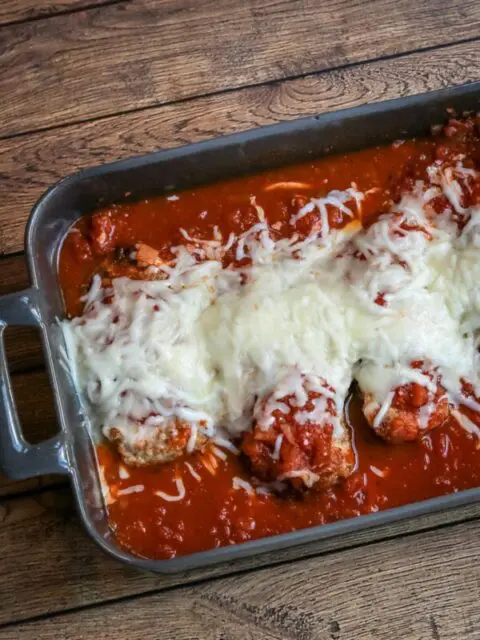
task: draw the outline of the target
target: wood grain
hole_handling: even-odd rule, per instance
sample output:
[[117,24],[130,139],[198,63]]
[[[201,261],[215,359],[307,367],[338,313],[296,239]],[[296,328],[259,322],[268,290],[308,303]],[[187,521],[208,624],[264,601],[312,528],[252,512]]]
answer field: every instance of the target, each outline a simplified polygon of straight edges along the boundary
[[62,177],[80,168],[183,144],[298,117],[424,92],[471,81],[480,78],[480,61],[478,55],[478,43],[468,43],[393,60],[372,63],[266,86],[245,89],[150,110],[67,127],[4,141],[0,147],[0,189],[12,197],[0,199],[0,252],[8,253],[22,250],[24,226],[30,209],[42,192]]
[[366,8],[364,3],[347,0],[330,0],[319,3],[312,0],[230,0],[197,2],[193,0],[137,0],[72,14],[60,15],[54,19],[13,25],[0,33],[2,91],[0,135],[5,136],[160,104],[203,94],[281,79],[413,50],[426,46],[433,47],[479,36],[480,6],[476,0],[417,0],[372,0]]
[[43,366],[44,361],[42,349],[42,344],[39,330],[31,327],[7,327],[5,334],[5,341],[7,357],[9,368],[12,373],[26,371],[33,368]]
[[0,259],[0,296],[29,287],[29,279],[27,269],[26,261],[23,255],[11,256]]
[[66,484],[65,476],[49,475],[26,479],[27,480],[11,480],[0,473],[0,498],[6,498],[14,495],[30,493],[47,488],[51,488],[54,486],[62,486]]
[[25,438],[32,443],[40,442],[57,433],[58,428],[52,393],[48,377],[44,370],[12,375],[12,381],[17,407]]
[[90,540],[82,529],[73,508],[69,489],[57,489],[34,496],[7,500],[0,509],[0,547],[2,551],[0,578],[0,624],[26,619],[31,617],[156,590],[161,590],[211,577],[224,575],[298,558],[369,543],[373,539],[388,538],[461,520],[468,520],[480,516],[480,506],[476,505],[450,512],[431,515],[402,523],[382,527],[375,531],[366,531],[297,548],[182,574],[157,576],[132,570],[106,557]]
[[[32,443],[39,442],[56,433],[58,428],[52,393],[46,372],[41,370],[18,375],[19,372],[34,366],[43,366],[43,356],[39,331],[28,327],[7,327],[5,334],[6,351],[10,372],[17,375],[11,375],[17,406],[25,438]],[[26,265],[23,256],[17,256],[0,260],[0,295],[24,288],[27,283]],[[56,476],[45,476],[20,481],[8,479],[0,473],[0,498],[65,482],[64,478]]]
[[[9,369],[12,374],[12,380],[17,406],[25,437],[32,443],[39,442],[54,434],[58,429],[52,394],[47,375],[41,370],[19,374],[35,367],[42,367],[44,362],[39,330],[29,327],[13,327],[7,327],[4,335]],[[29,281],[24,256],[12,256],[0,260],[0,296],[28,287]],[[59,477],[49,476],[20,481],[12,481],[0,474],[0,497],[37,489],[59,483]]]
[[[39,330],[35,328],[10,326],[6,330],[4,334],[9,371],[14,372],[24,371],[33,368],[42,366],[44,361]],[[0,259],[0,296],[24,289],[30,285],[25,259],[21,255]]]
[[473,640],[479,638],[480,612],[478,606],[480,550],[478,544],[480,522],[476,521],[420,534],[399,538],[297,562],[175,590],[53,617],[0,630],[0,639],[48,640],[63,637],[74,639],[96,637],[101,627],[104,640],[127,637],[131,640],[190,640],[195,637],[204,640],[271,640],[275,639],[308,640],[393,640],[401,639],[416,640]]
[[[59,429],[54,404],[51,388],[46,371],[40,370],[11,376],[17,408],[23,433],[26,440],[33,444],[40,442],[57,433]],[[0,498],[65,483],[65,478],[53,475],[19,481],[11,480],[0,474]]]
[[[59,428],[55,410],[52,392],[47,374],[43,369],[19,374],[12,375],[12,382],[16,404],[24,436],[28,442],[34,443],[40,442],[57,433]],[[65,483],[65,478],[52,475],[18,481],[11,480],[0,474],[0,498]],[[15,344],[9,343],[10,351],[18,357],[13,362],[20,362],[18,355],[15,350]]]
[[107,0],[66,0],[7,0],[0,3],[0,26],[13,22],[18,22],[35,19],[49,17],[68,11],[83,9],[93,6],[97,6],[112,3]]

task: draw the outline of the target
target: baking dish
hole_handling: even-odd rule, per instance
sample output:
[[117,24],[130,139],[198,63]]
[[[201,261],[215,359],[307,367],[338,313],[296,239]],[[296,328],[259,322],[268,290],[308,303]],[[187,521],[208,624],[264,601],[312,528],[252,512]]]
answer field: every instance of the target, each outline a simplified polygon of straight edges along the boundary
[[32,285],[30,289],[0,298],[0,332],[10,323],[40,326],[61,431],[56,437],[35,446],[27,444],[22,436],[8,374],[3,345],[0,345],[0,468],[9,477],[22,478],[48,473],[65,473],[71,477],[78,508],[86,529],[100,547],[118,559],[144,569],[161,572],[180,571],[336,536],[438,510],[451,508],[477,500],[480,495],[480,488],[466,491],[369,515],[231,546],[167,560],[149,560],[136,557],[118,547],[109,529],[96,464],[94,445],[89,435],[88,420],[67,373],[60,364],[61,335],[56,319],[63,315],[63,303],[57,275],[58,254],[65,234],[75,220],[102,205],[144,198],[282,165],[300,162],[327,154],[352,151],[401,138],[427,134],[432,124],[443,122],[448,107],[460,112],[479,109],[480,104],[480,82],[441,91],[275,125],[201,143],[89,169],[62,180],[45,194],[33,209],[27,226],[25,245]]

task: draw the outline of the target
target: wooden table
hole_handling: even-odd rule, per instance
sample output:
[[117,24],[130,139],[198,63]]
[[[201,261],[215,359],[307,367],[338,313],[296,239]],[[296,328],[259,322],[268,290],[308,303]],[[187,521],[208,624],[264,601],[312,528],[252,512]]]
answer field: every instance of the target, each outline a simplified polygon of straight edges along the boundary
[[[480,3],[476,0],[328,0],[38,0],[3,0],[0,6],[0,197],[0,294],[25,287],[28,281],[23,256],[23,230],[30,208],[45,189],[66,174],[83,167],[297,117],[464,83],[480,77]],[[299,640],[480,639],[480,505],[433,516],[367,533],[188,574],[162,577],[136,573],[106,558],[85,535],[74,512],[70,491],[63,478],[49,477],[17,483],[0,477],[0,640],[24,638],[200,639],[233,640],[285,638]],[[8,328],[7,342],[19,407],[27,437],[36,442],[54,433],[57,427],[37,333]]]

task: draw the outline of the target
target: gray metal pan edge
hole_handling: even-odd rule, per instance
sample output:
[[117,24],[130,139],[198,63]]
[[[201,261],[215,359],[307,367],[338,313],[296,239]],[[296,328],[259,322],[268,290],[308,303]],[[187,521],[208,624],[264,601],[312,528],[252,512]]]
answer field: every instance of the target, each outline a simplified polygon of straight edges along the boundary
[[[64,235],[75,220],[102,204],[124,201],[127,197],[134,200],[278,166],[301,162],[314,157],[359,149],[405,137],[427,134],[431,125],[443,122],[448,107],[460,112],[480,109],[480,81],[468,85],[283,123],[80,171],[60,181],[41,198],[32,211],[26,228],[25,245],[32,285],[30,289],[0,298],[0,469],[11,478],[22,478],[48,473],[68,473],[72,482],[78,510],[87,531],[99,546],[116,559],[145,570],[167,573],[187,570],[308,543],[471,503],[480,499],[480,488],[461,492],[369,515],[168,560],[153,560],[138,558],[119,548],[109,530],[98,475],[93,444],[89,435],[88,420],[69,376],[58,362],[62,341],[56,320],[65,313],[57,275],[58,255]],[[24,441],[18,419],[1,336],[7,324],[26,324],[39,326],[42,333],[45,355],[61,430],[56,437],[33,447]]]

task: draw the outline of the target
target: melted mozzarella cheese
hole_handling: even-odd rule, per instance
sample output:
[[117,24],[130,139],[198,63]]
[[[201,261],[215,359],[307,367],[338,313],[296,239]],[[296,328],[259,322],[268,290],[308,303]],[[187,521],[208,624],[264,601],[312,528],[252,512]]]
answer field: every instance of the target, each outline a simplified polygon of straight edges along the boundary
[[[335,391],[337,405],[342,403],[353,377],[357,378],[362,389],[373,394],[385,414],[394,387],[413,381],[428,387],[430,379],[410,366],[413,360],[427,360],[439,371],[452,403],[461,400],[461,377],[470,381],[478,391],[477,333],[479,328],[480,210],[461,210],[471,219],[458,239],[452,225],[440,228],[430,225],[424,211],[440,187],[417,184],[413,192],[405,195],[392,211],[363,232],[356,226],[325,234],[325,227],[300,241],[297,235],[274,242],[261,205],[252,199],[260,220],[238,238],[231,235],[223,246],[217,230],[213,241],[198,241],[184,233],[190,248],[177,247],[175,266],[160,265],[163,280],[149,281],[114,280],[111,288],[104,292],[94,278],[83,316],[62,323],[70,369],[79,388],[93,408],[99,426],[135,433],[153,419],[159,427],[173,418],[186,420],[209,437],[219,433],[234,437],[251,426],[255,400],[275,390],[290,371],[322,377]],[[343,211],[349,199],[361,203],[361,195],[351,189],[308,204],[305,208],[335,204]],[[223,268],[220,260],[230,248],[240,260],[249,256],[252,264],[239,270]],[[448,200],[458,206],[459,193],[448,174]],[[383,295],[384,305],[375,301]]]

